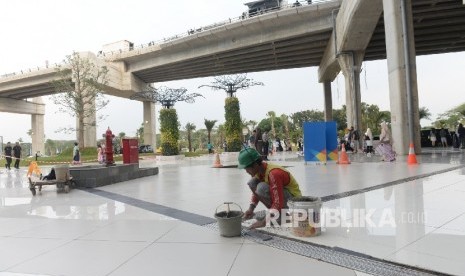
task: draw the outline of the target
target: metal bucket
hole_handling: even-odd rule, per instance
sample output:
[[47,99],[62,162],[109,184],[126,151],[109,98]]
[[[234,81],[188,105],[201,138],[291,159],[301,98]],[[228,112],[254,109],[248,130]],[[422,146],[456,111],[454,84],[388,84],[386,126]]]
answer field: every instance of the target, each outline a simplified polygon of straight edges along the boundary
[[[243,214],[241,207],[237,204],[232,202],[225,202],[225,203],[217,207],[215,211],[215,215],[214,215],[217,220],[219,228],[220,235],[226,237],[233,237],[241,235],[241,225]],[[240,211],[230,211],[230,204],[233,204],[239,207]],[[223,205],[227,205],[227,210],[225,211],[218,212],[218,208]]]
[[59,181],[67,181],[69,177],[69,165],[65,164],[61,165],[59,165],[55,166],[55,170],[56,180]]
[[289,208],[291,217],[291,232],[294,236],[301,237],[308,237],[317,236],[321,234],[320,216],[322,203],[320,197],[302,196],[304,197],[293,198],[288,201]]

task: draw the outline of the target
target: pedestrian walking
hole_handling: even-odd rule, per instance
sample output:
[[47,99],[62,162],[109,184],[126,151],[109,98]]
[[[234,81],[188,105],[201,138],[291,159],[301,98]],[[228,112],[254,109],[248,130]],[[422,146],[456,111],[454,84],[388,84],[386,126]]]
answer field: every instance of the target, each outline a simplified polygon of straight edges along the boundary
[[4,149],[4,153],[6,160],[5,168],[8,170],[12,169],[11,168],[12,156],[12,150],[11,143],[9,142],[7,142],[7,144]]
[[19,165],[21,156],[21,150],[22,150],[20,145],[19,142],[16,142],[14,147],[13,148],[13,155],[15,159],[14,169],[19,169]]
[[73,154],[73,164],[79,164],[80,162],[80,154],[79,147],[77,142],[74,143]]
[[396,160],[396,154],[394,150],[392,148],[392,136],[390,132],[386,122],[383,122],[379,125],[381,125],[380,143],[377,147],[376,150],[382,157],[382,161],[389,161],[391,162]]

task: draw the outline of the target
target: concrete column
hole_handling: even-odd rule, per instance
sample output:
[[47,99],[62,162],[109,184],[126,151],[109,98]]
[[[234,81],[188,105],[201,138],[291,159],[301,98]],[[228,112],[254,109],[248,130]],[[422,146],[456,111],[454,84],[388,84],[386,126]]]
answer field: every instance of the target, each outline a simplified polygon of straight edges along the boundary
[[[86,115],[84,118],[84,122],[83,139],[84,145],[78,145],[81,147],[96,147],[97,145],[96,122],[96,117],[95,102],[91,104],[86,104],[84,107],[84,112]],[[79,141],[79,118],[76,118],[76,140]]]
[[155,153],[157,147],[156,142],[156,118],[155,114],[156,110],[155,107],[155,103],[146,101],[143,102],[144,134],[144,144],[147,144],[152,145]]
[[344,52],[339,55],[338,60],[343,74],[345,78],[346,103],[347,119],[347,125],[349,129],[352,125],[356,130],[362,131],[361,110],[360,78],[360,72],[364,54],[360,52]]
[[[31,117],[31,124],[32,136],[31,134],[32,142],[32,155],[33,155],[37,152],[45,153],[44,144],[44,115],[42,114],[32,114]],[[37,97],[32,99],[33,103],[37,104],[41,104],[43,105],[42,97]]]
[[410,74],[411,86],[411,99],[413,108],[412,112],[413,120],[414,138],[415,152],[420,154],[420,129],[419,118],[418,95],[416,67],[416,61],[415,46],[413,32],[411,1],[407,0],[406,4],[407,8],[407,24],[408,32],[413,35],[407,38],[409,43],[410,67],[410,72],[406,72],[406,59],[403,48],[403,41],[404,37],[402,29],[401,0],[383,0],[384,16],[384,21],[386,37],[386,46],[390,96],[391,120],[391,125],[395,151],[399,154],[408,154],[409,140],[409,130],[407,90],[406,74]]
[[324,100],[325,106],[324,113],[325,121],[331,121],[333,120],[332,103],[331,84],[331,82],[329,81],[325,81],[323,85],[324,87]]

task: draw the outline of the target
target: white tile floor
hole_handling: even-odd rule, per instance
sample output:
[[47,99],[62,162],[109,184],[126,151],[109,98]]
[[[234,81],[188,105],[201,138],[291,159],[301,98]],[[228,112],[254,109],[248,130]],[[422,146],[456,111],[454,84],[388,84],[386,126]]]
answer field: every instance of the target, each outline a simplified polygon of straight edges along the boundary
[[[362,227],[349,227],[349,223],[360,225],[359,220],[349,217],[343,225],[332,223],[333,226],[325,227],[323,221],[322,236],[303,238],[295,237],[289,229],[267,228],[267,231],[302,240],[332,247],[339,247],[366,254],[375,257],[408,265],[420,267],[435,271],[457,275],[465,275],[465,265],[462,261],[465,257],[465,198],[465,192],[457,188],[465,186],[465,177],[462,170],[456,170],[449,172],[421,179],[328,202],[323,205],[323,213],[339,208],[349,214],[360,214],[358,210],[374,210],[371,220],[375,225]],[[389,223],[391,217],[393,224]],[[385,216],[383,221],[383,212]]]
[[[291,273],[325,275],[364,275],[368,274],[316,260],[253,242],[245,237],[225,238],[209,228],[178,220],[126,203],[80,190],[74,190],[67,194],[57,194],[54,187],[45,187],[41,194],[33,197],[28,189],[24,169],[19,172],[1,172],[0,180],[0,276],[13,275],[266,275],[285,275]],[[376,221],[383,216],[382,210],[389,210],[398,224],[394,227],[327,227],[321,236],[304,239],[315,243],[348,249],[383,259],[451,274],[465,275],[463,260],[465,256],[465,178],[463,169],[447,172],[396,185],[326,202],[325,208],[356,209],[375,209],[372,219]],[[249,192],[245,185],[248,177],[245,172],[234,168],[213,169],[214,155],[167,165],[150,160],[142,162],[141,166],[161,166],[159,175],[129,181],[99,188],[104,191],[212,218],[216,207],[225,201],[233,201],[244,207],[248,206]],[[432,158],[423,157],[425,162],[410,168],[401,160],[395,163],[355,162],[349,166],[330,164],[323,166],[304,165],[302,161],[291,160],[284,154],[274,157],[280,164],[287,165],[299,181],[305,194],[324,196],[360,189],[417,175],[430,174],[436,171],[452,168],[463,161],[463,157],[455,155],[448,159],[441,155],[441,163],[431,163]],[[413,215],[407,223],[401,223],[404,214],[426,214],[426,219],[415,221]],[[353,217],[348,216],[345,222],[353,222]],[[292,235],[282,230],[282,235]]]

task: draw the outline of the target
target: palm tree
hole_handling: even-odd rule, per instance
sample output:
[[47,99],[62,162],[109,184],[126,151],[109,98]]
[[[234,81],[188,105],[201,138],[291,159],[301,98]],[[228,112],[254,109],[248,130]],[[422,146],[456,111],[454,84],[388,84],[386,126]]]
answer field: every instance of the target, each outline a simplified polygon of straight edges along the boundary
[[251,127],[252,130],[256,128],[254,127],[258,124],[257,121],[251,120],[250,119],[247,123],[247,125]]
[[274,125],[274,120],[276,116],[276,113],[274,111],[270,111],[266,114],[269,118],[270,116],[271,124],[271,130],[274,138],[276,138],[276,133]]
[[288,146],[290,146],[290,145],[289,141],[290,142],[289,125],[288,116],[286,114],[282,114],[281,117],[282,123],[283,121],[284,130],[286,137],[286,141],[288,142]]
[[210,120],[204,119],[204,123],[206,127],[208,134],[207,133],[208,139],[208,143],[211,143],[211,132],[214,126],[217,121],[218,120]]
[[429,120],[432,114],[430,113],[429,109],[425,107],[421,107],[419,110],[419,120],[420,120],[424,119]]
[[192,152],[192,144],[191,140],[192,132],[193,131],[197,128],[196,127],[193,123],[188,122],[185,126],[186,132],[187,130],[187,134],[188,144],[189,152]]

